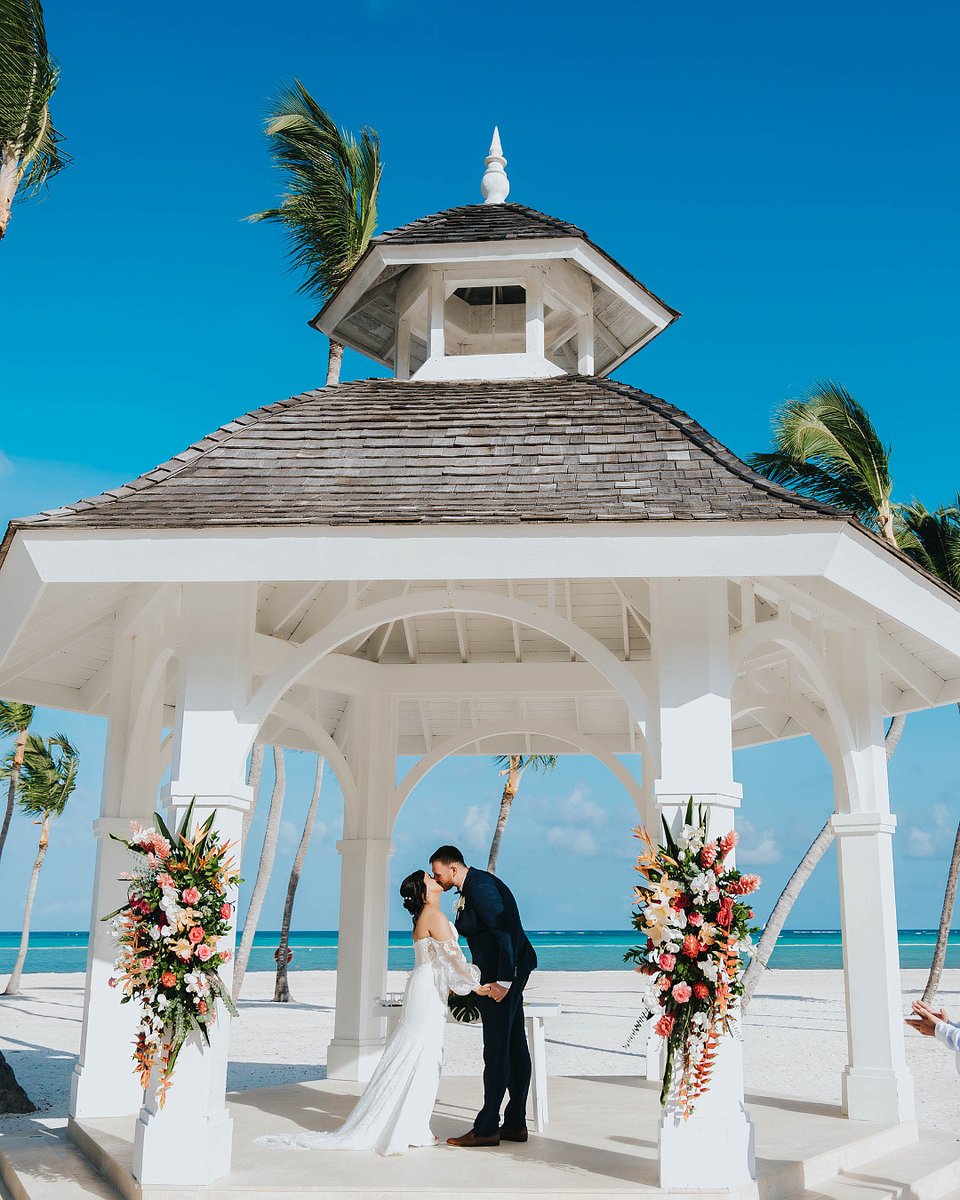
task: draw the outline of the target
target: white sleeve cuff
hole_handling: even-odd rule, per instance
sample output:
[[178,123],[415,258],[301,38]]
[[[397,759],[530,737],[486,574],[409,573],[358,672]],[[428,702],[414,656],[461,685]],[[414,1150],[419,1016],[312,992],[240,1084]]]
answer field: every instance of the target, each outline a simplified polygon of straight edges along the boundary
[[505,981],[497,980],[498,985],[508,990],[511,986],[512,981]]

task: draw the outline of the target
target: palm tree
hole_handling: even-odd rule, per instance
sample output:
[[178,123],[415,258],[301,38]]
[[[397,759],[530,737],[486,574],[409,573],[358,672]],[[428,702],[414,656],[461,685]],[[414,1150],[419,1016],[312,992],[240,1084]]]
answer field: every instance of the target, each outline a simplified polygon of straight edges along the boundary
[[274,745],[273,750],[275,778],[257,873],[245,916],[240,945],[237,951],[233,979],[233,1000],[239,1000],[253,943],[271,875],[278,843],[285,790],[285,762],[282,749]]
[[[338,288],[366,250],[376,226],[378,193],[382,170],[377,132],[364,126],[358,138],[338,127],[298,79],[290,86],[282,89],[265,124],[273,162],[285,173],[287,189],[278,207],[250,215],[249,220],[279,222],[286,231],[292,268],[303,268],[307,273],[298,290],[326,301]],[[330,339],[326,386],[338,384],[344,345]]]
[[500,809],[490,848],[487,869],[491,873],[495,874],[503,835],[510,813],[511,807],[520,785],[524,773],[531,767],[537,772],[551,771],[555,768],[557,759],[555,755],[501,755],[494,760],[502,769],[498,772],[501,777],[506,776],[500,804]]
[[61,815],[76,785],[80,755],[64,734],[57,734],[46,740],[35,735],[28,735],[18,787],[18,802],[23,813],[39,818],[40,832],[37,855],[34,862],[25,905],[21,941],[16,961],[5,990],[6,995],[19,995],[22,972],[28,948],[31,914],[39,875],[48,846],[51,819]]
[[58,147],[62,139],[52,125],[49,104],[59,81],[59,68],[48,52],[42,8],[40,0],[0,0],[0,240],[5,236],[17,190],[23,186],[22,196],[37,193],[69,160]]
[[[955,504],[943,506],[931,513],[917,500],[899,510],[900,542],[905,552],[932,574],[960,592],[960,495]],[[935,950],[923,997],[925,1003],[931,1003],[939,988],[947,950],[960,872],[960,823],[958,825],[949,867]]]
[[9,773],[9,781],[6,807],[0,832],[0,859],[4,848],[15,805],[17,787],[21,771],[29,726],[34,714],[34,706],[14,702],[0,701],[0,736],[7,737],[12,736],[16,738]]
[[276,955],[277,964],[274,1002],[290,1002],[292,998],[289,990],[288,975],[288,959],[289,937],[295,897],[307,851],[312,837],[322,786],[324,767],[324,758],[318,754],[314,786],[302,833],[289,878],[282,920],[279,943]]
[[[768,479],[808,497],[846,509],[894,546],[898,546],[889,447],[885,447],[865,408],[840,384],[830,380],[817,383],[804,398],[787,401],[776,413],[773,422],[774,450],[749,456],[748,464]],[[829,820],[820,829],[797,866],[772,911],[745,976],[743,1006],[747,1006],[793,906],[810,874],[834,840],[834,833]],[[888,761],[897,747],[905,725],[905,715],[894,716],[884,738]]]
[[897,546],[894,528],[894,507],[891,499],[893,483],[890,471],[890,448],[884,446],[866,411],[842,385],[830,380],[818,383],[804,398],[787,401],[773,417],[774,450],[749,456],[747,462],[768,479],[801,494],[851,512],[863,523]]
[[255,741],[251,750],[246,783],[251,792],[251,800],[249,806],[242,816],[241,851],[241,862],[247,847],[248,835],[254,816],[258,799],[262,774],[265,746],[261,741]]

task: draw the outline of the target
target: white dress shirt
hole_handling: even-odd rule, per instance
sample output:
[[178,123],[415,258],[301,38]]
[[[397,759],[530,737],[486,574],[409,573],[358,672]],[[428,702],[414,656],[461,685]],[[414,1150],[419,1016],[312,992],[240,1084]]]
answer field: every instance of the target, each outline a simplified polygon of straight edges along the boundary
[[955,1054],[957,1068],[960,1072],[960,1024],[947,1021],[937,1021],[935,1027],[935,1037],[946,1046]]

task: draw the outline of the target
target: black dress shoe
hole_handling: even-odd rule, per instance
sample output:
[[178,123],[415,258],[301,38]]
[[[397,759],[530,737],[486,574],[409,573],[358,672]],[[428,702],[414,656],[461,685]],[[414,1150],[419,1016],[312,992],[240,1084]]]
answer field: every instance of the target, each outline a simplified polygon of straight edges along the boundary
[[447,1144],[458,1147],[481,1147],[498,1146],[501,1140],[499,1132],[489,1136],[478,1135],[472,1130],[466,1134],[459,1137],[452,1137],[447,1139]]
[[515,1142],[527,1142],[528,1138],[528,1130],[525,1126],[515,1129],[508,1129],[502,1126],[499,1131],[499,1136],[501,1140]]

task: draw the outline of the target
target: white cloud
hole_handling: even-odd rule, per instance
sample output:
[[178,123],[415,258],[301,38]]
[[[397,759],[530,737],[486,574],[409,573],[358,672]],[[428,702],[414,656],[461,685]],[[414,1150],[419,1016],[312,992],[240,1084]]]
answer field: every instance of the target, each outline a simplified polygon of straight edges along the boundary
[[927,858],[934,857],[936,852],[933,835],[929,832],[915,827],[907,828],[907,840],[906,853],[909,858]]
[[605,815],[603,808],[589,797],[589,789],[582,785],[577,785],[570,794],[547,802],[545,806],[549,815],[556,821],[566,824],[599,826],[604,823]]
[[737,852],[738,862],[747,866],[766,865],[780,861],[782,854],[773,829],[757,830],[747,819],[741,819],[737,823],[740,834],[740,841]]
[[599,853],[599,849],[592,833],[588,830],[571,826],[562,826],[550,830],[547,835],[547,841],[550,846],[582,857],[593,857]]
[[490,807],[483,805],[472,805],[465,814],[461,826],[461,838],[468,848],[478,850],[487,848],[493,831],[493,823]]

